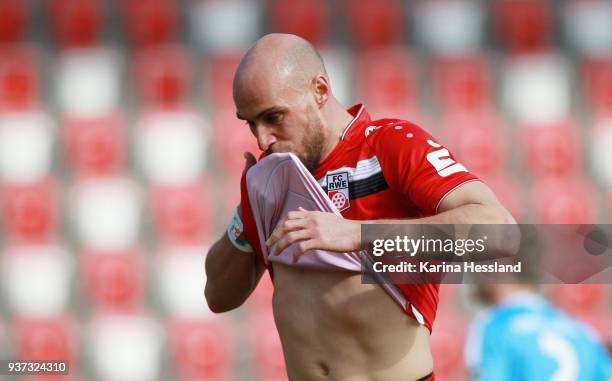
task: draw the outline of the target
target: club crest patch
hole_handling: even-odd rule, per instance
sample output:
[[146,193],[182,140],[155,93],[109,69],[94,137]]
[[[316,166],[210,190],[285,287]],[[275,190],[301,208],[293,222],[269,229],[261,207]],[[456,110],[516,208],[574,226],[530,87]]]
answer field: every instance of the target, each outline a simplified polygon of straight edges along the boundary
[[329,198],[337,209],[341,212],[349,208],[350,207],[349,192],[349,179],[348,172],[342,172],[338,173],[332,174],[327,175],[327,192]]

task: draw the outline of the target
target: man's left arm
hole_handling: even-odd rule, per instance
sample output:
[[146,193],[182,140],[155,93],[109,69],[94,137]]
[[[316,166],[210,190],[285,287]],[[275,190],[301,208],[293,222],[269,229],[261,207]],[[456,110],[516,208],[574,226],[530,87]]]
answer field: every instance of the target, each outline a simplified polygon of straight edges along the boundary
[[516,223],[510,214],[486,185],[468,172],[454,157],[448,150],[439,144],[428,134],[417,126],[407,125],[401,128],[382,128],[371,134],[368,141],[379,160],[389,186],[395,189],[414,205],[421,210],[426,217],[410,219],[381,219],[366,221],[358,221],[342,219],[331,213],[300,210],[289,213],[285,221],[279,224],[267,242],[270,246],[277,242],[276,255],[292,244],[297,243],[296,260],[307,250],[317,249],[340,252],[359,251],[361,244],[361,225],[366,224],[416,224],[461,225],[486,224],[491,225]]
[[361,225],[366,224],[417,224],[458,225],[488,224],[492,225],[503,224],[516,224],[515,220],[497,199],[493,192],[483,183],[479,181],[471,181],[460,186],[445,196],[438,206],[438,214],[426,217],[413,219],[388,219],[361,221],[343,219],[331,213],[301,210],[288,213],[286,220],[277,226],[267,243],[271,246],[278,241],[275,253],[279,253],[292,244],[297,242],[296,260],[307,250],[318,249],[339,252],[359,251],[361,244]]

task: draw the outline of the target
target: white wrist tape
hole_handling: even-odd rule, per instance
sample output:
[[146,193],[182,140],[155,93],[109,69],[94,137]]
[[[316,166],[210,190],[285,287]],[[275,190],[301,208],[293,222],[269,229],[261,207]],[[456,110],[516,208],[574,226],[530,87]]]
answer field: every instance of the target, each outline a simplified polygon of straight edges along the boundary
[[228,237],[232,244],[240,251],[249,253],[253,252],[253,249],[247,240],[244,231],[243,224],[236,208],[232,217],[230,224],[228,225],[227,232]]

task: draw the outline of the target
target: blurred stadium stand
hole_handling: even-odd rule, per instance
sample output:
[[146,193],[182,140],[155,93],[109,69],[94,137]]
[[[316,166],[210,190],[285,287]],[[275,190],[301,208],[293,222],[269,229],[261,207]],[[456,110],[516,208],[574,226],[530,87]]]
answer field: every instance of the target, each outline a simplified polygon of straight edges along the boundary
[[[309,38],[322,51],[336,96],[344,103],[363,102],[374,117],[399,117],[420,123],[453,150],[462,162],[491,186],[519,221],[537,223],[612,223],[612,3],[603,0],[129,0],[0,0],[0,358],[71,359],[71,380],[259,380],[286,380],[281,348],[271,313],[272,286],[267,274],[244,308],[218,317],[207,310],[203,296],[205,251],[215,237],[222,232],[239,198],[238,181],[243,165],[242,151],[258,149],[243,122],[236,119],[231,94],[232,77],[243,51],[264,32],[290,32]],[[475,307],[459,286],[444,285],[432,343],[440,380],[465,380],[462,335]],[[556,303],[612,339],[609,285],[550,286],[550,296]],[[51,380],[32,376],[28,381]]]

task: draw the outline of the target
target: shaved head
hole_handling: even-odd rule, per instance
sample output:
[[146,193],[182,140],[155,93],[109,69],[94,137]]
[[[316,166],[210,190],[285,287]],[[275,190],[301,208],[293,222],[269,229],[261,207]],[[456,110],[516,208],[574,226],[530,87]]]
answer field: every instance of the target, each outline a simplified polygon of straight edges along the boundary
[[350,122],[350,117],[339,103],[332,95],[328,77],[321,57],[315,48],[307,41],[295,35],[283,34],[269,34],[258,40],[246,53],[237,68],[233,83],[233,96],[238,118],[246,121],[257,140],[260,149],[266,153],[289,152],[295,153],[309,170],[314,171],[322,160],[339,141],[343,127]]
[[288,34],[270,34],[261,38],[250,48],[242,59],[236,71],[233,84],[234,98],[240,90],[240,86],[256,78],[271,84],[282,82],[286,85],[297,88],[306,86],[315,76],[321,74],[327,76],[323,60],[318,52],[311,43],[300,37]]

